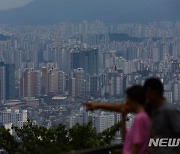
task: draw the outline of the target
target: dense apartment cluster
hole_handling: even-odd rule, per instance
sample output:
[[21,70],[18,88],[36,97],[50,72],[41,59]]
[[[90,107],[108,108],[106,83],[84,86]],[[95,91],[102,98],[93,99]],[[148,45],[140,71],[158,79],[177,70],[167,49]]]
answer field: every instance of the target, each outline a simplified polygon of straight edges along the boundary
[[116,123],[120,118],[117,114],[105,113],[100,111],[92,114],[84,112],[84,109],[80,109],[82,102],[92,100],[102,102],[115,102],[122,101],[124,97],[124,92],[127,87],[134,84],[142,84],[147,77],[154,76],[161,78],[165,86],[165,95],[168,100],[173,103],[179,108],[180,104],[180,22],[175,23],[167,21],[150,23],[146,25],[140,24],[135,24],[107,25],[99,21],[90,23],[86,22],[78,24],[62,23],[57,25],[41,26],[10,26],[0,25],[0,33],[11,36],[6,40],[0,41],[0,101],[2,111],[7,108],[16,109],[26,109],[29,117],[37,123],[48,126],[63,122],[68,128],[77,123],[81,124],[91,120],[96,131],[100,132]]

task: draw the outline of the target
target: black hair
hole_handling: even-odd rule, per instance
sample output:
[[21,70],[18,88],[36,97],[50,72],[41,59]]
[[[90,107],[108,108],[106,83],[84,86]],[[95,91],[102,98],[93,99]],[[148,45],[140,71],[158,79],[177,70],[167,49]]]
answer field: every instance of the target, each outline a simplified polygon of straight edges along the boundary
[[159,78],[151,77],[153,78],[148,78],[145,82],[143,87],[145,92],[151,91],[156,93],[161,96],[163,96],[164,90],[164,88],[163,84]]
[[137,101],[142,105],[144,105],[145,99],[145,94],[142,86],[140,85],[135,85],[131,87],[126,90],[126,93],[127,97],[128,97],[133,100],[136,101]]

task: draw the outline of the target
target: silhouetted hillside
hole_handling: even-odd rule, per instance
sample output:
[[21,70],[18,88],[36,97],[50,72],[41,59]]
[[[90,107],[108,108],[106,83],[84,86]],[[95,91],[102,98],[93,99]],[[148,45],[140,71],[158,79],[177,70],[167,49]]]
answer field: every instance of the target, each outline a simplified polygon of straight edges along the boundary
[[145,38],[132,37],[126,34],[120,34],[114,33],[110,33],[109,36],[109,38],[111,42],[114,41],[126,41],[137,42],[141,42],[145,40]]
[[11,38],[8,36],[7,36],[0,34],[0,41],[5,41],[9,39]]

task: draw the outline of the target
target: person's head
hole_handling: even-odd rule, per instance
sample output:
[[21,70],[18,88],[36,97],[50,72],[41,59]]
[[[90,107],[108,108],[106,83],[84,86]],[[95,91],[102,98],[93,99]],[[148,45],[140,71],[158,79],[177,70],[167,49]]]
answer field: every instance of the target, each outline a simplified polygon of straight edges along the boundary
[[164,89],[164,87],[160,79],[152,77],[152,78],[147,79],[144,84],[143,88],[145,93],[146,101],[150,103],[154,106],[158,106],[160,102],[159,99],[160,101],[163,97]]
[[129,107],[131,111],[135,112],[137,111],[139,107],[144,107],[145,97],[143,89],[143,87],[139,85],[134,85],[136,86],[133,86],[127,89],[126,92],[127,102],[126,102]]

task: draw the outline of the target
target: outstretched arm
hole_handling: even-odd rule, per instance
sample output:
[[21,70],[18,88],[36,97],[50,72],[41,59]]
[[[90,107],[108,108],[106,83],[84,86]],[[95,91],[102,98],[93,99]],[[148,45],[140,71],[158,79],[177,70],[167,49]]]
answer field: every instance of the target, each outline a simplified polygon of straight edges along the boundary
[[94,110],[101,109],[110,111],[121,112],[127,112],[128,108],[129,107],[125,104],[100,104],[88,102],[89,103],[85,103],[85,105],[88,111],[89,110]]

